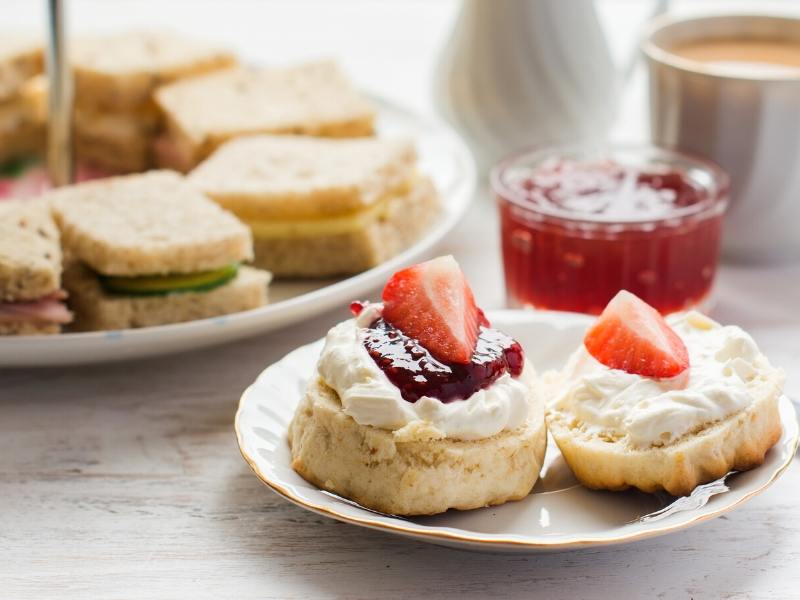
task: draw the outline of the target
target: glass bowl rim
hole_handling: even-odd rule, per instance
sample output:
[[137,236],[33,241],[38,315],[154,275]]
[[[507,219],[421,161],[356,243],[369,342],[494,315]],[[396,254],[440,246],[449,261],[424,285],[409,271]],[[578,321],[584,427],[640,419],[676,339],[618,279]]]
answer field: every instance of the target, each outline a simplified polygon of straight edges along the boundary
[[[557,223],[573,224],[594,227],[611,227],[624,230],[628,227],[639,228],[643,225],[656,225],[692,219],[703,219],[723,214],[729,204],[730,177],[716,162],[684,151],[649,143],[623,142],[568,142],[566,143],[542,143],[529,146],[513,153],[496,164],[490,171],[489,181],[492,192],[501,200],[513,204],[530,213]],[[708,173],[716,187],[703,201],[677,210],[673,213],[665,216],[623,220],[605,220],[581,216],[570,212],[536,204],[532,202],[519,190],[513,188],[504,179],[509,169],[519,164],[524,160],[533,156],[538,156],[543,160],[565,154],[580,152],[588,150],[597,150],[599,154],[606,152],[643,150],[656,152],[691,163],[693,167],[701,169]]]

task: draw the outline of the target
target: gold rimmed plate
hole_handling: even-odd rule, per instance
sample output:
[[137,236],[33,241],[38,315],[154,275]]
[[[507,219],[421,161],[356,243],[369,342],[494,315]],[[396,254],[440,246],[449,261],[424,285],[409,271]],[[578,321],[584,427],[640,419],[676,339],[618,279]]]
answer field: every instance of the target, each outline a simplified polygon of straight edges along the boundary
[[[722,479],[697,488],[691,496],[678,499],[669,496],[632,491],[615,493],[589,490],[578,484],[551,441],[540,480],[527,498],[500,506],[467,511],[451,511],[437,516],[406,518],[376,513],[306,482],[290,468],[291,457],[287,442],[287,428],[308,378],[313,375],[322,340],[299,348],[265,370],[243,394],[236,417],[236,432],[242,455],[259,478],[280,495],[305,509],[346,522],[443,545],[492,551],[545,552],[624,543],[677,531],[720,515],[739,506],[771,485],[792,461],[798,443],[798,425],[792,403],[785,396],[779,401],[784,434],[761,466],[748,472],[732,473]],[[575,314],[522,311],[496,311],[490,314],[491,323],[521,341],[531,362],[541,371],[561,366],[573,349],[580,344],[590,318]]]

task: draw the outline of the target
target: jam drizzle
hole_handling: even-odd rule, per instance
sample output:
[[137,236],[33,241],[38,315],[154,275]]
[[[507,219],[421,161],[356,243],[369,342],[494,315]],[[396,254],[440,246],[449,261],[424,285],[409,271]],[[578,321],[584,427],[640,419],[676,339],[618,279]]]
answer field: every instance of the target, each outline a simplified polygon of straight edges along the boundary
[[364,346],[374,361],[400,391],[403,398],[412,403],[424,396],[435,398],[445,403],[466,399],[476,392],[489,386],[507,371],[515,378],[521,373],[524,365],[524,355],[521,345],[510,337],[495,329],[481,327],[475,350],[470,363],[466,364],[444,362],[436,359],[414,339],[407,336],[381,318],[364,331]]
[[354,301],[350,303],[349,308],[350,312],[352,313],[354,317],[358,317],[364,309],[369,302],[363,301]]

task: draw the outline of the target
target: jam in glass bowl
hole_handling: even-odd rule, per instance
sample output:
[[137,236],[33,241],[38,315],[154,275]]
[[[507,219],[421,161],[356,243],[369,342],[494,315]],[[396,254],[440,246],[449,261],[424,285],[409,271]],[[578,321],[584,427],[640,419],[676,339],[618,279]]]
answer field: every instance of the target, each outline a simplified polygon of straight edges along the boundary
[[723,215],[728,203],[728,177],[716,164],[684,154],[648,145],[613,145],[605,147],[569,146],[534,149],[504,161],[492,170],[491,186],[499,204],[504,268],[509,305],[597,314],[621,288],[630,291],[665,314],[704,305],[710,294],[718,262]]

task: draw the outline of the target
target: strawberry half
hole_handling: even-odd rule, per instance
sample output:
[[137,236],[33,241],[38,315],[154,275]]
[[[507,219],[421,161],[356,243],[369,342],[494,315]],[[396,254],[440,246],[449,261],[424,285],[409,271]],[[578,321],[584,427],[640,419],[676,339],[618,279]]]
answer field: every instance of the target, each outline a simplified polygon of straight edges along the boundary
[[414,338],[436,358],[443,361],[457,363],[469,363],[475,350],[480,325],[489,326],[488,321],[482,311],[476,306],[472,292],[458,264],[452,256],[443,256],[413,266],[395,273],[388,281],[382,293],[383,319],[410,337]]
[[688,352],[682,340],[655,309],[631,293],[622,289],[609,303],[585,336],[584,344],[589,353],[597,360],[610,368],[653,378],[669,378],[680,374],[689,367]]

